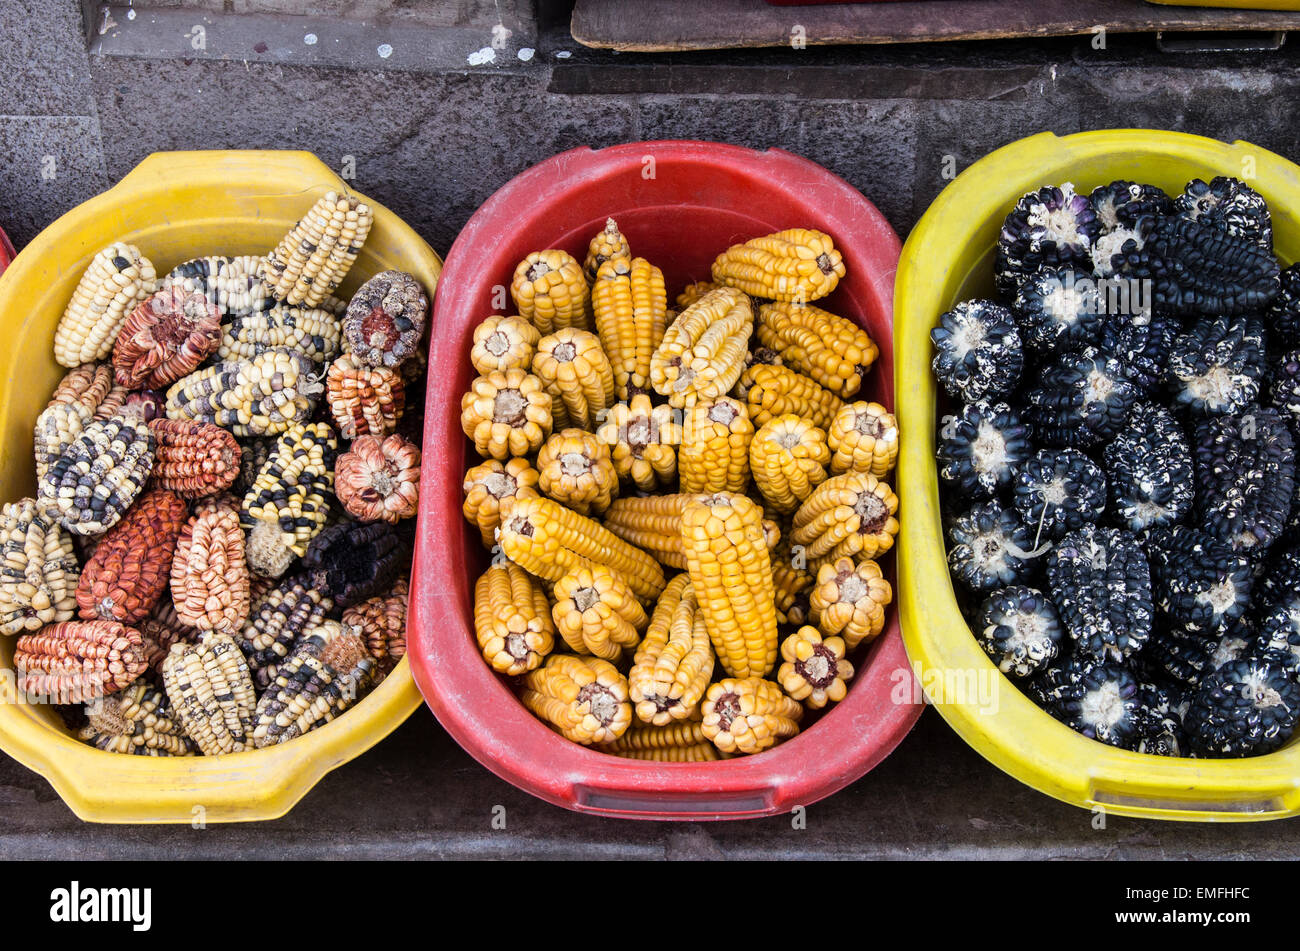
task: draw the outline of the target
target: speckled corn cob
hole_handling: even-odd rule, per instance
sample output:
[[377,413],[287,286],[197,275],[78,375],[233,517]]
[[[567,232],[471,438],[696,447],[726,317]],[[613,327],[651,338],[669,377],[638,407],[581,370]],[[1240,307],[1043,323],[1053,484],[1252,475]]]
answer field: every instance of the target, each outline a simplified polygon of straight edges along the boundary
[[65,621],[45,626],[36,633],[19,636],[14,645],[13,667],[18,676],[18,688],[32,702],[49,702],[61,704],[84,703],[124,689],[145,671],[147,664],[142,640],[138,631],[115,621],[96,620],[92,621]]
[[850,650],[877,637],[884,628],[886,607],[892,600],[892,589],[875,561],[863,560],[856,563],[848,558],[838,558],[832,563],[822,565],[817,574],[816,584],[809,597],[811,621],[826,636],[841,636]]
[[758,430],[750,444],[750,464],[755,483],[765,499],[774,510],[783,515],[792,513],[828,475],[826,468],[830,461],[830,454],[823,431],[801,417],[787,413],[772,419]]
[[35,499],[25,498],[4,505],[0,512],[0,634],[17,634],[36,631],[46,625],[71,619],[76,609],[75,593],[79,577],[79,568],[71,536],[58,523],[38,509]]
[[556,429],[572,426],[593,432],[604,412],[614,401],[614,374],[596,335],[583,330],[564,328],[539,340],[532,364],[532,372],[543,384],[552,399],[552,413]]
[[592,308],[601,343],[612,366],[618,399],[627,400],[630,395],[643,392],[650,386],[650,360],[661,342],[667,327],[667,299],[662,272],[643,258],[622,258],[602,264],[592,289]]
[[709,281],[697,281],[686,286],[676,297],[675,304],[678,312],[684,311],[703,297],[708,293],[721,287],[722,285]]
[[423,288],[413,275],[397,270],[385,270],[368,279],[356,292],[349,301],[342,325],[348,351],[364,365],[394,369],[409,361],[420,350],[430,302]]
[[105,361],[81,365],[68,371],[57,386],[46,408],[62,403],[79,403],[92,415],[114,386],[112,364]]
[[826,431],[843,405],[839,398],[808,377],[784,366],[757,364],[744,371],[739,382],[744,391],[751,419],[756,427],[761,427],[777,415],[793,414],[806,418],[821,430]]
[[408,609],[409,585],[406,578],[400,578],[387,593],[363,601],[346,609],[342,616],[342,625],[355,629],[366,641],[369,654],[376,662],[375,678],[377,682],[391,672],[406,653],[406,626]]
[[176,494],[162,489],[152,489],[142,494],[120,522],[107,532],[82,571],[76,593],[80,617],[85,620],[106,619],[133,625],[149,616],[165,590],[178,536],[186,520],[188,506]]
[[624,734],[632,722],[632,710],[628,700],[627,682],[614,666],[598,658],[555,655],[548,659],[545,666],[526,675],[521,700],[526,707],[572,742],[588,745],[612,742]]
[[712,264],[713,281],[739,289],[752,296],[781,301],[804,303],[817,300],[831,293],[846,272],[842,257],[827,234],[816,230],[795,228],[753,239],[726,249]]
[[492,372],[518,368],[528,371],[531,366],[541,334],[531,323],[522,317],[494,315],[487,318],[475,328],[470,358],[473,366],[479,374],[486,375]]
[[129,314],[118,333],[112,354],[115,382],[130,389],[159,389],[167,386],[194,370],[216,350],[220,342],[221,311],[201,293],[188,291],[179,286],[170,285],[146,297]]
[[514,456],[525,456],[535,452],[552,430],[553,401],[539,378],[517,367],[476,378],[461,402],[461,422],[463,431],[474,443],[476,450],[481,456],[504,460]]
[[500,524],[502,510],[511,500],[538,497],[537,489],[539,474],[526,459],[515,458],[504,464],[496,460],[489,460],[478,466],[472,467],[466,474],[463,485],[465,496],[462,510],[467,520],[478,528],[484,546],[489,549],[494,548],[496,527]]
[[52,508],[65,528],[77,535],[101,535],[118,522],[139,494],[150,474],[154,460],[154,439],[143,422],[115,417],[106,421],[91,421],[49,467],[38,483],[38,505]]
[[91,421],[93,413],[87,406],[79,402],[53,403],[39,414],[35,425],[34,443],[35,471],[38,479],[44,476],[48,469],[81,433],[87,423]]
[[517,500],[503,516],[499,532],[499,543],[506,556],[529,572],[552,583],[558,582],[568,571],[593,563],[603,565],[619,573],[644,603],[657,598],[665,584],[663,571],[650,555],[623,541],[601,525],[566,508],[552,499],[542,498]]
[[95,700],[85,706],[88,724],[78,733],[80,739],[102,750],[122,754],[184,756],[193,754],[196,749],[169,708],[165,693],[143,683],[137,683],[110,697]]
[[815,582],[815,574],[808,569],[807,560],[802,549],[794,551],[788,538],[784,538],[773,550],[771,556],[775,601],[779,624],[804,624],[809,616],[809,593]]
[[721,288],[706,295],[679,315],[667,329],[651,360],[650,381],[655,391],[668,399],[672,406],[687,407],[692,401],[712,399],[727,393],[740,377],[753,325],[753,313],[749,298],[735,289]]
[[149,431],[155,438],[155,464],[151,475],[155,485],[174,492],[182,498],[191,499],[214,495],[228,489],[240,474],[242,457],[240,446],[229,432],[214,424],[192,420],[160,419],[148,422]]
[[138,627],[144,647],[146,662],[150,670],[160,674],[163,661],[170,652],[172,645],[183,642],[193,642],[197,636],[196,630],[180,621],[176,613],[169,594],[164,594],[149,617],[140,622]]
[[490,566],[476,581],[474,611],[476,638],[485,659],[494,670],[510,676],[522,674],[538,668],[554,646],[555,630],[549,603],[544,590],[530,575],[514,563]]
[[755,431],[746,405],[729,397],[722,396],[698,401],[686,411],[682,432],[682,443],[677,458],[681,492],[744,491],[750,476],[750,444]]
[[711,685],[701,706],[703,714],[702,727],[704,735],[723,753],[756,753],[798,733],[803,710],[800,704],[783,694],[777,684],[755,677],[744,679],[725,679]]
[[273,452],[278,441],[278,437],[247,438],[241,441],[241,452],[240,473],[232,488],[242,497],[252,486],[261,470],[265,465]]
[[387,367],[365,367],[350,354],[344,354],[331,363],[326,373],[326,402],[343,438],[349,441],[368,434],[383,437],[393,432],[405,407],[405,388],[400,373]]
[[152,264],[135,246],[118,242],[98,252],[81,278],[55,331],[54,354],[59,365],[71,368],[106,358],[111,352],[118,333],[127,317],[137,304],[155,291],[156,274]]
[[662,726],[633,726],[619,740],[601,747],[602,751],[621,757],[662,762],[696,762],[715,761],[720,759],[718,750],[705,738],[701,722],[696,721]]
[[399,434],[393,434],[383,438],[367,435],[357,438],[348,451],[339,456],[336,465],[335,494],[348,513],[362,522],[381,521],[393,523],[415,515],[418,507],[421,460],[420,449]]
[[244,751],[250,746],[256,698],[248,666],[243,655],[233,639],[225,634],[208,632],[196,644],[175,644],[163,665],[163,679],[167,696],[186,733],[205,756]]
[[791,542],[805,547],[811,565],[818,568],[827,561],[842,557],[874,559],[891,549],[900,526],[895,516],[898,508],[898,498],[887,484],[866,473],[848,473],[830,478],[816,489],[794,515]]
[[170,572],[170,584],[174,606],[180,620],[195,628],[233,634],[241,629],[248,616],[250,608],[249,575],[245,559],[245,544],[237,510],[219,509],[192,516],[178,537]]
[[835,475],[850,471],[867,472],[879,478],[885,477],[895,466],[899,450],[899,430],[896,418],[879,403],[860,401],[845,404],[836,414],[828,431],[828,443],[832,452],[831,467]]
[[[220,309],[224,321],[266,310],[275,305],[275,299],[259,275],[264,263],[261,256],[246,255],[242,256],[207,256],[190,259],[174,268],[160,281],[160,288],[180,287],[187,291],[202,293],[208,301]],[[342,305],[331,299],[331,303]]]
[[648,622],[645,612],[623,579],[604,566],[593,565],[578,568],[564,575],[554,586],[552,614],[556,628],[566,643],[575,653],[594,655],[613,662],[619,662],[625,649],[635,648]]
[[790,698],[803,702],[808,709],[820,709],[831,703],[841,701],[847,693],[847,682],[854,675],[854,667],[844,658],[847,650],[845,641],[837,636],[823,639],[818,629],[805,625],[784,640],[781,646],[782,663],[777,673],[777,680]]
[[275,578],[282,574],[294,556],[303,556],[310,541],[323,529],[329,510],[329,494],[333,487],[337,444],[333,431],[324,422],[307,425],[296,424],[280,437],[273,452],[244,498],[241,509],[241,524],[247,533],[247,556],[249,568]]
[[669,581],[656,606],[643,640],[637,647],[628,676],[629,695],[639,720],[660,726],[696,715],[700,701],[714,672],[715,654],[687,574],[680,574]]
[[338,287],[360,251],[373,223],[373,209],[353,197],[330,192],[318,200],[301,220],[297,222],[265,258],[260,273],[276,299],[294,305],[317,307]]
[[760,344],[780,354],[784,364],[808,376],[843,400],[854,396],[879,355],[879,348],[863,328],[854,322],[811,305],[799,305],[779,301],[759,307],[754,330]]
[[131,393],[126,387],[115,384],[96,409],[93,419],[101,421],[109,419],[121,413],[125,407]]
[[571,428],[553,434],[542,446],[537,455],[537,467],[539,474],[539,487],[543,493],[582,515],[602,512],[607,509],[619,487],[618,478],[607,446],[591,433]]
[[169,418],[198,420],[216,424],[241,437],[276,435],[309,418],[324,387],[316,375],[316,366],[308,357],[283,349],[270,349],[248,360],[223,363],[193,373],[174,384],[167,392],[166,412]]
[[653,407],[647,394],[637,394],[627,403],[618,403],[612,406],[595,435],[609,447],[615,470],[620,478],[629,480],[639,489],[649,492],[672,483],[677,475],[677,447],[681,442],[681,427],[675,420],[676,412],[668,405]]
[[266,350],[280,348],[289,350],[307,357],[319,368],[330,362],[340,353],[342,336],[341,323],[336,307],[342,303],[330,297],[322,307],[301,307],[279,304],[270,309],[236,317],[223,323],[217,354],[221,361],[235,361],[251,359]]
[[563,328],[573,327],[584,330],[589,328],[590,300],[588,285],[580,264],[564,250],[549,249],[530,253],[516,268],[510,290],[519,315],[530,321],[544,336]]
[[584,274],[589,282],[595,282],[601,266],[612,260],[631,260],[630,246],[626,238],[621,232],[613,218],[607,218],[604,228],[592,238],[584,264]]
[[687,504],[682,515],[682,536],[692,585],[707,630],[723,669],[733,677],[764,676],[774,668],[777,652],[777,627],[772,572],[768,547],[763,535],[762,509],[747,497],[731,493],[718,493]]
[[274,677],[279,665],[308,630],[316,628],[335,607],[332,599],[313,585],[310,577],[303,575],[287,579],[252,603],[248,618],[241,631],[235,635],[236,642],[246,658],[253,678],[260,687],[265,687]]

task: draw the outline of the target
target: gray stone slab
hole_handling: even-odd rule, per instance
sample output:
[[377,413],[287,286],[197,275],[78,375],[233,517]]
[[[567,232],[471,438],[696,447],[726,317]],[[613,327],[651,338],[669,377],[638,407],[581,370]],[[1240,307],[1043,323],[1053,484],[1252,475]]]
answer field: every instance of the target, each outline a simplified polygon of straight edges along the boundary
[[73,0],[45,0],[31,3],[0,2],[0,75],[5,77],[5,92],[0,112],[16,115],[87,115],[90,91],[80,6]]
[[95,120],[83,117],[0,116],[0,223],[19,249],[59,215],[104,190],[110,183],[105,176]]

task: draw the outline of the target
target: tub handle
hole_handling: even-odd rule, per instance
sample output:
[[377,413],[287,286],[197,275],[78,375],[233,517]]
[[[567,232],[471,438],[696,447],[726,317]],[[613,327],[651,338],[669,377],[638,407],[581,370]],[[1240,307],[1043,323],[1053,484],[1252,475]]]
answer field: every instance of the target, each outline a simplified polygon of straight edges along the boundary
[[1190,814],[1198,814],[1208,819],[1250,818],[1255,819],[1294,814],[1300,807],[1300,787],[1293,783],[1279,788],[1244,791],[1230,796],[1214,797],[1194,789],[1178,791],[1167,790],[1157,794],[1143,794],[1123,785],[1093,781],[1089,797],[1094,804],[1103,808],[1110,806],[1139,811],[1154,818],[1188,818]]
[[607,788],[588,783],[574,785],[574,803],[580,810],[614,817],[701,820],[717,818],[739,818],[769,815],[774,811],[775,793],[768,789],[750,789],[733,793],[707,792],[696,794],[674,793],[670,799],[657,792]]

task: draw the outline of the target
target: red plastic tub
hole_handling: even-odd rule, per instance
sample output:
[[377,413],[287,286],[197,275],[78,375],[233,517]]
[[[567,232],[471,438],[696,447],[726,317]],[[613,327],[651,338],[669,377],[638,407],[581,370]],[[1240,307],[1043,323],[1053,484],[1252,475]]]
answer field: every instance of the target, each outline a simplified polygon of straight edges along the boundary
[[579,811],[635,818],[708,820],[772,815],[815,802],[859,778],[895,749],[920,714],[894,608],[888,626],[863,660],[846,698],[802,735],[756,756],[699,764],[660,764],[624,759],[583,748],[560,737],[520,705],[506,680],[493,673],[481,657],[473,635],[472,588],[489,557],[461,514],[462,482],[473,451],[459,427],[460,399],[474,375],[468,357],[475,324],[512,306],[506,292],[515,264],[534,249],[563,248],[582,260],[589,240],[613,215],[634,251],[663,269],[671,298],[689,281],[708,279],[713,258],[729,244],[796,225],[818,228],[831,234],[844,254],[848,275],[825,303],[830,310],[861,321],[881,348],[864,397],[893,406],[892,297],[901,244],[885,218],[858,191],[822,167],[782,150],[762,152],[717,143],[666,141],[567,151],[527,170],[492,196],[467,223],[449,252],[435,299],[418,534],[407,646],[417,684],[440,723],[474,758],[507,781],[551,803]]
[[3,274],[8,265],[16,256],[16,252],[8,237],[2,229],[0,229],[0,274]]

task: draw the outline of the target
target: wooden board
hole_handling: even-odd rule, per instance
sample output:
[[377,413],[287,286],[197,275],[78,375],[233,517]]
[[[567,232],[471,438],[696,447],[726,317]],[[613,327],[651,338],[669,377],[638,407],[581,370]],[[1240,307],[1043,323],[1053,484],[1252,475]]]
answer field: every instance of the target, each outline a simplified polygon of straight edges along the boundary
[[873,44],[1086,35],[1100,25],[1113,34],[1163,31],[1282,31],[1300,28],[1300,12],[1161,6],[1138,0],[931,0],[804,6],[774,6],[759,0],[710,0],[696,3],[679,0],[577,0],[571,19],[572,34],[579,43],[596,48],[643,52],[790,46],[799,26],[806,45]]

